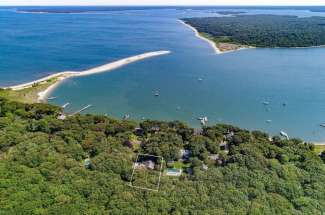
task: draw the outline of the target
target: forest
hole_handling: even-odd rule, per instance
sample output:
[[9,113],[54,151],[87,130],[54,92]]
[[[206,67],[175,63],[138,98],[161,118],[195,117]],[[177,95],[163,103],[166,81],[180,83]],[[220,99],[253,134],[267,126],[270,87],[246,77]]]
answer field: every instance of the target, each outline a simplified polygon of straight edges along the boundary
[[308,47],[325,45],[325,17],[309,17],[301,18],[294,16],[268,15],[237,15],[239,16],[227,17],[217,17],[195,18],[187,18],[182,20],[197,29],[201,33],[205,33],[215,38],[216,42],[231,43],[256,47]]
[[[99,115],[82,115],[68,116],[64,119],[59,117],[62,112],[62,108],[46,104],[25,104],[0,98],[0,214],[140,214],[172,214],[176,215],[211,214],[325,214],[325,155],[315,153],[313,146],[298,139],[286,140],[276,136],[270,138],[268,134],[258,131],[250,131],[233,126],[221,124],[194,129],[181,122],[164,122],[152,120],[137,122],[116,119]],[[162,175],[158,192],[143,190],[129,186],[133,163],[138,153],[150,154],[163,157],[167,162],[179,162],[181,158],[178,152],[183,149],[190,151],[188,159],[182,159],[184,171],[180,177]]]

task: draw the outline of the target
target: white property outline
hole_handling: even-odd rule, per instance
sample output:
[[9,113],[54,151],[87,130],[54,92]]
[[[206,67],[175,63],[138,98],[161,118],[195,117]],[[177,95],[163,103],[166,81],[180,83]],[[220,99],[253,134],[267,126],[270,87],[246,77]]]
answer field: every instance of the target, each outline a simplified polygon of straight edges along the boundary
[[[138,153],[137,158],[136,156],[136,160],[133,164],[133,168],[131,177],[130,181],[129,186],[134,188],[141,189],[145,190],[158,192],[159,190],[161,178],[162,172],[163,162],[164,160],[162,156],[157,156],[149,154],[144,154]],[[135,171],[135,163],[137,163],[139,156],[149,156],[159,158],[161,158],[161,163],[159,172],[159,176],[158,180],[157,189],[153,189],[149,188],[136,186],[132,185],[132,182]]]

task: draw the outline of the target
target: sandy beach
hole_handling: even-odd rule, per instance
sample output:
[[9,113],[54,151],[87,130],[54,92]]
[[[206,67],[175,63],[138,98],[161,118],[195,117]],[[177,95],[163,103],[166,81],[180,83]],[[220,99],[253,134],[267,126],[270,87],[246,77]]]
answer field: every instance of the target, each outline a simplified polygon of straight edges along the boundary
[[237,49],[224,51],[220,50],[219,48],[214,41],[209,40],[208,38],[204,37],[199,33],[197,29],[188,24],[181,20],[178,21],[189,28],[194,32],[196,37],[200,38],[202,40],[206,41],[214,50],[216,54],[223,54],[232,52],[237,51],[244,50],[252,48],[256,48],[254,47],[242,47]]
[[202,40],[206,41],[214,50],[216,54],[222,54],[223,52],[216,46],[215,42],[212,41],[200,35],[200,34],[197,29],[188,24],[181,20],[179,20],[179,22],[191,29],[195,34],[195,36],[201,39]]
[[86,76],[106,72],[111,71],[118,68],[134,62],[157,56],[169,54],[172,53],[169,51],[158,51],[154,52],[150,52],[130,57],[126,58],[97,67],[82,71],[68,71],[56,73],[34,81],[26,83],[8,87],[4,89],[10,89],[16,91],[21,90],[32,87],[36,85],[45,83],[52,79],[56,79],[55,83],[46,88],[47,89],[38,93],[38,101],[40,102],[45,101],[48,95],[64,80],[68,78],[80,76]]

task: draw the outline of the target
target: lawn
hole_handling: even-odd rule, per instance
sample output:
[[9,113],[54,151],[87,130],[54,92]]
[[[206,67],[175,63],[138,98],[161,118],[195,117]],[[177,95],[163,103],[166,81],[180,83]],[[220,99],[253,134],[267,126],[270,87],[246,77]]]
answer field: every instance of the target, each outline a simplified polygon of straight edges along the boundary
[[177,169],[185,169],[190,167],[191,165],[191,163],[184,163],[180,161],[176,161],[176,163],[175,161],[173,167]]

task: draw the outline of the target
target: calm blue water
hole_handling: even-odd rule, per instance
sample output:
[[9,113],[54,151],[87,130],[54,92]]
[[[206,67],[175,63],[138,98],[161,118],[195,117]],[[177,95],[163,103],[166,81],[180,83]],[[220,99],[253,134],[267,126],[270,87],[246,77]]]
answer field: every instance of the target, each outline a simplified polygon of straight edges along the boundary
[[[325,48],[305,49],[253,49],[221,55],[216,55],[207,43],[195,37],[192,31],[177,21],[177,18],[199,16],[213,16],[216,9],[199,9],[189,10],[182,8],[159,9],[155,8],[136,9],[128,8],[128,10],[91,11],[85,14],[56,14],[52,13],[46,14],[17,13],[12,9],[4,9],[0,11],[0,87],[32,80],[56,72],[68,70],[82,70],[122,58],[150,51],[163,50],[171,50],[172,54],[150,59],[132,64],[109,73],[71,79],[66,81],[51,94],[59,98],[52,102],[61,105],[70,101],[67,111],[74,111],[88,104],[95,105],[87,112],[106,114],[119,118],[128,113],[132,119],[149,118],[167,120],[183,120],[194,126],[199,126],[196,117],[207,116],[211,124],[217,122],[230,123],[249,129],[260,129],[276,134],[282,129],[292,136],[302,137],[308,140],[325,141],[325,130],[318,125],[325,122]],[[254,9],[236,9],[246,11],[250,14],[287,14],[303,16],[320,15],[324,17],[325,13],[302,10],[252,8]],[[158,89],[160,93],[160,97],[154,97],[153,93]],[[270,106],[263,106],[262,101],[270,101]],[[268,125],[265,120],[273,120]],[[197,81],[202,78],[202,82]],[[283,103],[287,104],[284,108]]]

